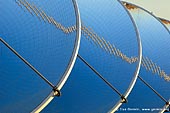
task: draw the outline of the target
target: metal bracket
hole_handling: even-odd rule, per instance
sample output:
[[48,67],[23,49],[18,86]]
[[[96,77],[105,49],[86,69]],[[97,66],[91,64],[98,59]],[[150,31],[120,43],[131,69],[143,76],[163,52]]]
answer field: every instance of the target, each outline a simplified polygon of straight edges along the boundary
[[128,101],[125,97],[124,95],[121,96],[122,102],[123,103],[127,103]]
[[170,112],[170,102],[166,102],[166,105],[169,107],[163,112]]
[[57,87],[55,87],[53,88],[54,94],[54,96],[60,97],[61,95],[60,89],[59,91]]
[[165,102],[167,103],[165,104],[170,106],[170,102]]

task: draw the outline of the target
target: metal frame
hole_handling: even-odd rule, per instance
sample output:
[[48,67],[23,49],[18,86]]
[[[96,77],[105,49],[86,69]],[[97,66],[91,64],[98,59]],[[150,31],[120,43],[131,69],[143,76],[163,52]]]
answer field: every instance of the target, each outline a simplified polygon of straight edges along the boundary
[[80,44],[81,32],[81,24],[80,15],[77,3],[75,0],[72,0],[74,6],[76,18],[76,29],[77,27],[76,36],[75,45],[74,50],[72,56],[70,60],[70,62],[63,76],[60,81],[57,85],[56,88],[57,88],[58,92],[57,90],[56,92],[53,90],[44,101],[31,112],[32,113],[38,113],[42,111],[54,98],[54,97],[60,93],[58,91],[60,91],[68,78],[70,74],[76,60],[78,53]]
[[[152,16],[157,20],[158,20],[158,23],[159,21],[162,25],[163,27],[164,25],[164,27],[168,32],[170,35],[170,32],[166,26],[165,24],[163,24],[163,23],[159,17],[156,17],[155,14],[154,16],[152,12],[150,12],[147,10],[139,6],[132,3],[126,2],[127,1],[122,1],[122,3],[127,3],[136,7],[144,11]],[[170,100],[168,101],[167,101],[165,105],[161,111],[158,113],[164,113],[167,108],[170,107]],[[156,95],[161,95],[159,93]],[[131,15],[131,14],[130,13],[130,15]]]
[[127,90],[123,96],[125,98],[121,98],[117,103],[109,112],[109,113],[113,113],[117,111],[119,107],[123,104],[125,100],[122,99],[126,99],[128,97],[134,86],[138,77],[138,76],[140,69],[142,58],[142,45],[139,32],[136,25],[134,20],[131,15],[125,7],[120,0],[117,0],[122,6],[125,10],[129,16],[135,29],[138,43],[138,63],[136,68],[136,72],[134,73],[134,77],[133,77],[128,89]]

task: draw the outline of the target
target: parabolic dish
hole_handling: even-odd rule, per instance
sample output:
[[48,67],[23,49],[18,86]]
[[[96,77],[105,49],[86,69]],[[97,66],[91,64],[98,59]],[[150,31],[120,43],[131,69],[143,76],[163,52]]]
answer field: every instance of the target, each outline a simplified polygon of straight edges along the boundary
[[80,40],[80,25],[81,25],[78,11],[77,6],[74,0],[52,0],[48,1],[30,0],[0,0],[0,16],[1,14],[0,23],[0,77],[0,113],[26,113],[30,112],[35,109],[36,111],[42,107],[41,102],[45,103],[44,99],[49,95],[49,97],[53,98],[55,93],[59,94],[59,90],[61,89],[68,77],[71,71],[77,56]]
[[124,2],[124,4],[134,19],[140,34],[141,39],[142,43],[143,53],[142,59],[141,68],[139,75],[139,78],[133,89],[131,94],[130,94],[128,99],[129,101],[128,103],[123,105],[122,107],[125,108],[137,108],[136,113],[139,112],[149,113],[152,112],[160,112],[164,105],[169,103],[168,102],[169,98],[170,100],[169,90],[170,92],[170,74],[169,76],[170,70],[170,62],[168,61],[170,57],[170,33],[167,29],[161,22],[158,18],[156,18],[153,14],[142,8],[138,6],[128,3]]
[[[159,18],[160,20],[168,29],[170,32],[170,21],[162,18]],[[170,99],[169,98],[169,103],[166,103],[162,109],[163,110],[159,112],[161,113],[166,112],[164,111],[170,111]],[[168,109],[169,109],[169,110],[168,110]]]

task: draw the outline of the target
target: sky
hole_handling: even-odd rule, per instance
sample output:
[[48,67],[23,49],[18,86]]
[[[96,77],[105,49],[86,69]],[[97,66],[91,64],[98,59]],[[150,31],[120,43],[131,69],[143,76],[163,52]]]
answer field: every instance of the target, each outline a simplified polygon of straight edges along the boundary
[[121,1],[125,1],[136,4],[137,5],[146,9],[151,12],[155,15],[162,18],[169,20],[170,20],[170,0],[123,0]]

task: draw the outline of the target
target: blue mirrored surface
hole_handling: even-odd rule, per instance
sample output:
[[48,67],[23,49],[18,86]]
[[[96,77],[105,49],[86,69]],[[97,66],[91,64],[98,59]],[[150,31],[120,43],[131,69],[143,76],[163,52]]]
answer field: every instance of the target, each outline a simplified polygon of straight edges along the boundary
[[[76,17],[74,8],[72,0],[61,0],[63,1],[55,0],[46,1],[32,0],[7,0],[3,1],[0,1],[0,37],[4,40],[14,49],[26,60],[46,78],[55,86],[61,79],[70,61],[74,49],[76,38]],[[53,89],[32,70],[25,64],[1,42],[0,45],[0,90],[0,112],[4,113],[11,112],[15,113],[30,112],[44,100]]]
[[[82,34],[79,54],[112,85],[122,94],[124,94],[130,86],[132,79],[136,76],[135,73],[137,70],[139,50],[137,36],[134,25],[128,14],[122,5],[116,0],[102,0],[98,1],[94,0],[77,0],[79,8],[82,21]],[[57,112],[62,113],[87,113],[94,113],[107,112],[120,100],[120,96],[114,91],[102,80],[85,64],[78,58],[68,81],[62,90],[62,95],[60,98],[56,98],[42,111],[45,113]]]
[[[143,56],[141,65],[141,69],[139,75],[153,88],[167,101],[168,101],[170,97],[169,93],[170,89],[170,75],[169,77],[170,69],[170,64],[169,60],[170,56],[170,34],[169,32],[163,24],[155,17],[151,14],[149,13],[145,10],[131,4],[125,4],[127,8],[133,17],[139,31],[142,43],[143,52]],[[160,111],[166,103],[158,96],[148,87],[139,79],[138,80],[128,99],[128,103],[123,105],[119,110],[119,112],[125,112],[123,109],[126,109],[126,112],[136,112],[150,113],[152,112],[156,113]]]

